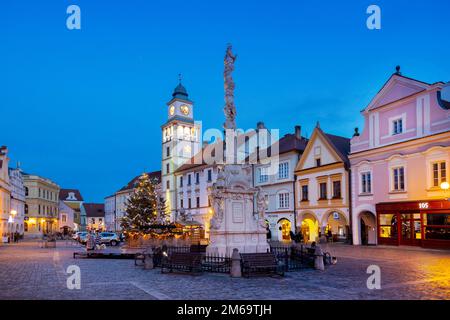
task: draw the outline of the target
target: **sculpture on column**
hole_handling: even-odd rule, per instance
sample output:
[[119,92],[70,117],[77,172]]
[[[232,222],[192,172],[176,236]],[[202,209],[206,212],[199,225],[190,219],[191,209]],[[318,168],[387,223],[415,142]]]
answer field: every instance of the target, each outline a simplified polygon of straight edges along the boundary
[[259,226],[265,228],[266,226],[265,218],[266,204],[267,206],[266,199],[266,193],[263,191],[261,187],[258,187],[257,196],[256,195],[257,202],[257,206],[258,220]]
[[220,188],[218,188],[215,183],[213,186],[209,188],[208,197],[213,211],[213,215],[210,221],[210,228],[215,230],[219,229],[221,225],[223,220],[224,209],[224,200],[222,196]]
[[237,57],[237,56],[232,53],[232,48],[231,44],[228,44],[224,60],[224,80],[225,98],[225,102],[224,111],[226,119],[224,125],[224,129],[236,129],[235,116],[236,118],[236,110],[234,102],[234,91],[235,85],[232,77],[232,73],[234,70],[234,63]]

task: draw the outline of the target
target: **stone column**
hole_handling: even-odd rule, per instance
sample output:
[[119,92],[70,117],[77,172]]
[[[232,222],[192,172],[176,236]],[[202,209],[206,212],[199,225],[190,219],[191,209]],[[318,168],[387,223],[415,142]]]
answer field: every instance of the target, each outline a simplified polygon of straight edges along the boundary
[[230,273],[231,277],[242,277],[241,266],[241,258],[239,252],[240,251],[236,248],[234,248],[233,251],[231,259],[232,259],[231,269]]
[[144,263],[144,269],[148,270],[149,269],[154,269],[153,258],[153,251],[151,247],[150,247],[145,254]]
[[323,258],[323,252],[320,246],[317,246],[314,253],[315,257],[314,268],[321,271],[325,270]]

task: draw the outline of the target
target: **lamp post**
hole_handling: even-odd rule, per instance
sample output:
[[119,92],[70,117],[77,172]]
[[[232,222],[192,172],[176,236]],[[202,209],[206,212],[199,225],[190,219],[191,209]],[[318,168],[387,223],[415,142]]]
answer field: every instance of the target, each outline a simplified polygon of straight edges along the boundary
[[440,188],[444,191],[444,196],[445,200],[449,200],[447,194],[448,191],[450,187],[450,184],[447,182],[445,181],[440,184]]

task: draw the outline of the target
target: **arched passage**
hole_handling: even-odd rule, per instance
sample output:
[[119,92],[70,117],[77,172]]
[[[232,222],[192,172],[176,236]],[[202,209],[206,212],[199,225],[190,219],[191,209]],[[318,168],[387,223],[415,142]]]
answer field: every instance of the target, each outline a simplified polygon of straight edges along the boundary
[[304,241],[310,242],[314,241],[318,242],[319,230],[319,222],[317,218],[313,213],[309,212],[306,212],[301,214],[301,218],[299,219],[300,223],[301,232],[303,236]]
[[331,235],[334,241],[342,241],[346,240],[350,232],[348,220],[344,212],[337,210],[333,209],[328,211],[324,214],[322,222],[323,232],[324,235]]
[[290,233],[292,229],[292,225],[290,221],[286,218],[282,218],[277,222],[278,238],[279,241],[291,241]]
[[357,222],[359,226],[358,230],[359,234],[360,244],[363,245],[376,245],[376,219],[375,214],[369,211],[362,211],[359,215]]

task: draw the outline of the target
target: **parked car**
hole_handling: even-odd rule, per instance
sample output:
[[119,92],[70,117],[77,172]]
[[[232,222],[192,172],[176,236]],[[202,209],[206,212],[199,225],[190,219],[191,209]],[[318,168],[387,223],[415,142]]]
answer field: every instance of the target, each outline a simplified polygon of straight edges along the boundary
[[118,235],[116,233],[110,232],[101,232],[100,234],[101,238],[101,242],[106,244],[110,244],[111,246],[115,246],[119,244],[120,243],[120,239]]
[[86,244],[87,238],[87,236],[88,232],[80,232],[78,236],[78,241],[82,244]]

